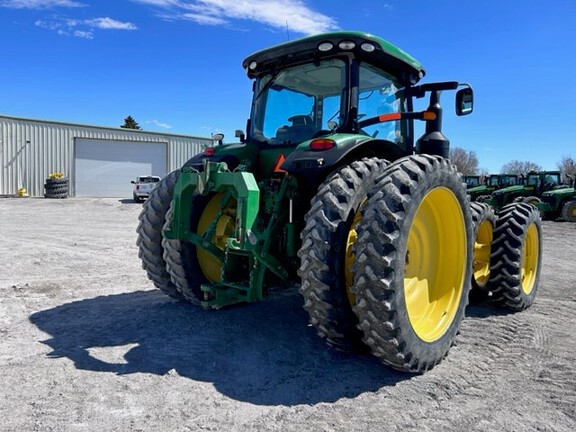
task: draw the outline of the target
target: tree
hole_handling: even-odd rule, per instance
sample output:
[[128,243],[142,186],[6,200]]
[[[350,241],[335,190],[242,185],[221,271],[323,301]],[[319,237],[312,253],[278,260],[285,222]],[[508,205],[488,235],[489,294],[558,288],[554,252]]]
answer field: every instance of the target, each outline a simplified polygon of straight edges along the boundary
[[565,183],[572,183],[576,177],[576,161],[571,157],[567,156],[563,156],[562,160],[556,164],[563,175]]
[[129,116],[124,119],[124,124],[119,127],[123,128],[140,130],[142,129],[139,125],[134,119],[133,117],[129,115]]
[[458,147],[450,148],[449,154],[449,158],[451,161],[457,168],[460,173],[464,175],[478,175],[479,169],[479,164],[478,159],[474,151],[467,151],[463,149]]
[[531,171],[542,171],[542,167],[534,162],[513,160],[503,165],[501,171],[502,174],[508,174],[527,175]]

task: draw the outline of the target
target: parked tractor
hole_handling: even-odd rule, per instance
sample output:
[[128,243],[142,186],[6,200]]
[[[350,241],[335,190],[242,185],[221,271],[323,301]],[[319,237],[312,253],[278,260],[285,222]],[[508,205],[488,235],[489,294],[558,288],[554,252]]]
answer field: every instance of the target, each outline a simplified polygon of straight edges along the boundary
[[560,171],[541,171],[539,172],[533,171],[528,173],[524,180],[521,184],[500,189],[492,193],[491,199],[484,201],[490,203],[493,207],[497,209],[513,202],[526,202],[532,204],[536,204],[540,202],[540,198],[544,192],[568,187],[561,183],[561,178]]
[[540,200],[534,204],[540,211],[543,219],[552,220],[561,219],[568,222],[576,222],[576,189],[573,187],[567,187],[550,190],[543,193]]
[[[417,84],[426,73],[419,61],[380,37],[359,32],[333,32],[291,41],[252,54],[242,63],[253,84],[252,108],[245,132],[237,132],[239,143],[216,145],[195,156],[160,182],[143,206],[138,231],[139,254],[144,269],[157,288],[170,296],[211,310],[264,299],[273,288],[298,287],[311,323],[326,342],[341,349],[368,348],[385,364],[402,371],[425,372],[442,360],[453,343],[468,301],[468,293],[476,271],[485,283],[480,288],[490,293],[491,302],[513,310],[523,310],[533,302],[539,282],[541,232],[539,214],[534,207],[520,202],[502,209],[492,226],[481,208],[473,218],[463,179],[448,159],[449,141],[442,133],[441,93],[454,90],[456,115],[468,115],[473,111],[473,92],[470,85],[454,81]],[[428,102],[425,110],[415,110],[415,102],[427,95]],[[415,139],[415,121],[424,121],[423,135]],[[481,224],[485,235],[475,237]]]
[[481,176],[477,175],[468,175],[464,176],[464,181],[468,190],[469,189],[476,187],[481,186]]
[[485,179],[485,183],[468,189],[468,193],[472,201],[484,202],[490,199],[492,193],[496,190],[521,184],[521,179],[518,175],[510,174],[492,174]]

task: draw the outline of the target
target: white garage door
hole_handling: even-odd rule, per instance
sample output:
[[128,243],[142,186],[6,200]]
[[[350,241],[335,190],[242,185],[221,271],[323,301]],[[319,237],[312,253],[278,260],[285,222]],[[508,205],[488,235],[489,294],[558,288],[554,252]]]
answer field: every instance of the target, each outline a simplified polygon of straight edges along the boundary
[[138,176],[147,175],[156,175],[162,177],[166,174],[166,163],[167,143],[161,143],[89,139],[83,138],[75,138],[75,197],[122,197],[131,198],[133,185],[129,182]]

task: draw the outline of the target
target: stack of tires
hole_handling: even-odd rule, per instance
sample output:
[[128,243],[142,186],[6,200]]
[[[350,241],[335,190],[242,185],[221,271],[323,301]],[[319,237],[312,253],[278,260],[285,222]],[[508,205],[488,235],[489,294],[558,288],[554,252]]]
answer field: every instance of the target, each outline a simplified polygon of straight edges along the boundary
[[58,178],[47,178],[44,186],[45,190],[44,197],[47,198],[67,198],[69,193],[69,179],[66,177],[62,177]]

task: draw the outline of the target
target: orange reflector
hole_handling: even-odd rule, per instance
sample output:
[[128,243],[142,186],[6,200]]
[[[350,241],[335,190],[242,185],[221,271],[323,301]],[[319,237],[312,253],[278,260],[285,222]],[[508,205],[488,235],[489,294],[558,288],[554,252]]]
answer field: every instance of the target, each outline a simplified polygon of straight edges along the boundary
[[213,156],[215,153],[215,148],[213,147],[210,147],[206,148],[203,154],[205,156]]
[[310,142],[310,149],[316,151],[330,150],[331,149],[335,147],[335,141],[330,139],[316,139]]
[[284,154],[280,154],[277,159],[273,169],[273,172],[279,172],[286,173],[286,171],[280,168],[281,166],[285,160],[285,158]]
[[392,113],[390,114],[384,114],[379,116],[379,121],[382,122],[398,120],[402,119],[401,118],[401,113]]
[[437,116],[436,117],[436,113],[427,111],[424,111],[423,114],[423,120],[436,120]]

